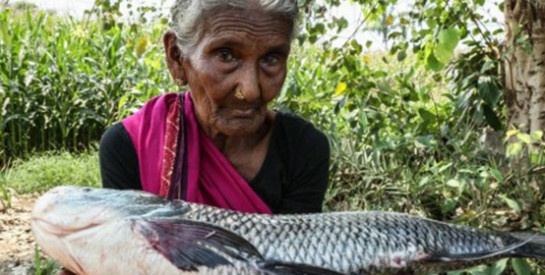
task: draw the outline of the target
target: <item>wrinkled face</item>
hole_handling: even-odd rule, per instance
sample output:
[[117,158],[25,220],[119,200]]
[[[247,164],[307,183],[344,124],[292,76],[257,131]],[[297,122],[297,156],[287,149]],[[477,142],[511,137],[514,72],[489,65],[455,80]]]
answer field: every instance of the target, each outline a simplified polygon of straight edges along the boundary
[[[291,24],[281,17],[258,11],[243,11],[231,9],[209,16],[204,22],[202,34],[196,46],[188,53],[184,55],[183,69],[190,87],[199,122],[208,134],[220,133],[229,136],[241,136],[255,133],[263,124],[267,110],[267,104],[277,96],[280,91],[286,76],[288,55],[290,50],[290,38]],[[236,95],[237,89],[243,94],[244,99]]]

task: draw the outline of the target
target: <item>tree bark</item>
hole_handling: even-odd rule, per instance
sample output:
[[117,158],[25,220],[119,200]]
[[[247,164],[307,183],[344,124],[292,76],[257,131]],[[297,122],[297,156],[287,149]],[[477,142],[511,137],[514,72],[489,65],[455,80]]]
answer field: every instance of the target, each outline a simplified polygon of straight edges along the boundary
[[506,42],[504,68],[505,94],[509,120],[509,128],[515,127],[525,133],[529,133],[539,130],[545,130],[545,0],[505,0],[504,4],[506,35]]

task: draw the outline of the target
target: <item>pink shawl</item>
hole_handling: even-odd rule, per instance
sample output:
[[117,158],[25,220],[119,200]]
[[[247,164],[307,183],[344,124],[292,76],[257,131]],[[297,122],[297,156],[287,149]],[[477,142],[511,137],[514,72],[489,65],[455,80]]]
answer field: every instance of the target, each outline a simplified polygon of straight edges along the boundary
[[[190,92],[183,94],[172,93],[159,96],[152,99],[143,106],[138,112],[122,121],[135,147],[138,159],[142,187],[144,191],[172,198],[177,198],[192,202],[210,205],[228,209],[250,213],[272,213],[269,208],[232,166],[228,160],[215,146],[211,139],[201,130],[195,115]],[[173,195],[172,187],[177,189]],[[168,145],[173,143],[174,147]]]

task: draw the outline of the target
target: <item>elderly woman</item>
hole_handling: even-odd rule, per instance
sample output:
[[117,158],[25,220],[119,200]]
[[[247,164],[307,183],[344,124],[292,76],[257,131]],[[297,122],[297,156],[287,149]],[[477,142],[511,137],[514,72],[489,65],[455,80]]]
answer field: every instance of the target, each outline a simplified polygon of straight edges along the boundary
[[155,98],[146,103],[141,110],[108,129],[100,142],[100,164],[104,188],[140,189],[173,199],[181,199],[241,211],[259,213],[304,213],[321,211],[328,178],[329,148],[327,138],[308,122],[296,116],[268,109],[268,105],[280,92],[286,76],[288,56],[298,13],[296,0],[177,0],[172,9],[172,28],[164,36],[164,46],[168,68],[175,82],[181,86],[188,85],[188,92],[166,94]]

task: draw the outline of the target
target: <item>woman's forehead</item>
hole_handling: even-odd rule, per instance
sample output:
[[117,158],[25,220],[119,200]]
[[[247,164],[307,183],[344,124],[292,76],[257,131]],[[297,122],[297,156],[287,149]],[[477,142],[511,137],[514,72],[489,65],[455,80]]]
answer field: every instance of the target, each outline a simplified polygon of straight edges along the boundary
[[229,9],[220,12],[214,15],[203,18],[201,33],[204,36],[220,36],[231,33],[256,37],[267,36],[274,36],[277,38],[284,36],[289,39],[292,29],[291,23],[283,17],[273,13],[268,13],[261,10],[247,10]]

